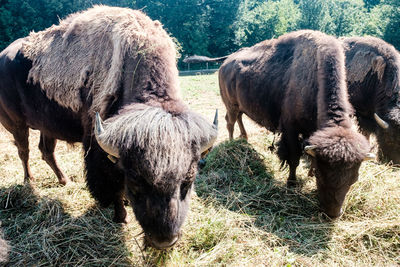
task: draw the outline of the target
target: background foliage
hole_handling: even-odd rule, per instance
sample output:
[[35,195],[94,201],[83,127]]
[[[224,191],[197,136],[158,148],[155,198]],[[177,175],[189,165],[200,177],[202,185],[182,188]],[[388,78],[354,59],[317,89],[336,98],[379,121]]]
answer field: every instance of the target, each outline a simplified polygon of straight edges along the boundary
[[42,0],[0,0],[0,46],[1,50],[14,40],[27,35],[31,30],[38,31],[57,23],[59,19],[71,13],[88,8],[94,4],[103,4],[141,9],[153,19],[160,20],[168,31],[179,43],[183,55],[199,54],[209,56],[222,56],[232,52],[243,46],[250,46],[265,39],[275,38],[287,32],[300,29],[310,29],[319,30],[337,36],[362,35],[371,35],[379,37],[391,43],[399,49],[400,45],[400,0],[172,0]]

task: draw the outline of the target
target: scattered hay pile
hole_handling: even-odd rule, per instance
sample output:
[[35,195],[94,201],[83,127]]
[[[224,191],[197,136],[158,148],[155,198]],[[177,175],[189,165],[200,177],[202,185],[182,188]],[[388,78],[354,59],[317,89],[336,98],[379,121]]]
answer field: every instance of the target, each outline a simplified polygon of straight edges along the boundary
[[[344,207],[344,214],[338,221],[330,222],[318,211],[318,203],[315,192],[315,178],[307,177],[308,169],[303,162],[297,170],[302,186],[294,190],[287,190],[285,184],[289,171],[280,168],[280,160],[267,149],[274,137],[255,125],[248,128],[250,144],[241,139],[222,143],[209,153],[207,164],[198,176],[191,204],[191,211],[184,225],[182,238],[172,250],[158,251],[151,248],[141,249],[141,229],[135,221],[131,209],[127,209],[130,222],[126,225],[117,225],[112,222],[112,209],[99,209],[87,190],[83,179],[82,154],[79,149],[63,149],[63,142],[57,145],[57,154],[61,167],[76,181],[70,185],[62,187],[57,184],[57,178],[41,157],[36,145],[31,147],[32,170],[37,178],[34,189],[20,184],[23,180],[23,171],[15,146],[9,141],[12,137],[0,128],[1,143],[0,148],[0,218],[3,235],[10,248],[8,266],[163,266],[350,266],[398,266],[400,261],[400,167],[372,162],[362,163],[359,180],[348,194]],[[216,107],[225,110],[216,90],[209,90],[211,82],[217,87],[217,75],[209,76],[195,76],[191,81],[196,89],[189,92],[186,101],[197,104],[196,110],[212,118]],[[30,131],[31,144],[39,144],[39,133]],[[221,140],[227,138],[226,132],[221,126],[221,135],[225,135]],[[204,98],[208,100],[207,105],[201,104]]]
[[243,139],[224,142],[210,152],[207,158],[207,163],[201,171],[197,184],[197,192],[202,196],[212,196],[235,210],[240,210],[248,212],[251,214],[262,214],[274,212],[290,215],[298,215],[299,213],[305,216],[310,216],[318,212],[318,204],[313,193],[308,196],[304,196],[297,194],[293,191],[287,189],[284,182],[274,179],[274,175],[272,171],[267,169],[264,161],[264,157],[252,146]]
[[[66,205],[59,200],[42,196],[38,190],[28,185],[18,185],[0,189],[0,217],[5,236],[12,247],[9,253],[9,266],[76,266],[85,265],[108,266],[117,261],[121,265],[129,266],[133,263],[128,259],[129,252],[123,242],[124,236],[121,225],[114,224],[111,220],[111,210],[106,210],[106,214],[95,207],[87,207],[80,216],[74,216],[65,210]],[[74,184],[69,190],[79,194],[76,206],[93,205],[93,201],[82,185]],[[0,261],[2,254],[2,249],[0,249]]]

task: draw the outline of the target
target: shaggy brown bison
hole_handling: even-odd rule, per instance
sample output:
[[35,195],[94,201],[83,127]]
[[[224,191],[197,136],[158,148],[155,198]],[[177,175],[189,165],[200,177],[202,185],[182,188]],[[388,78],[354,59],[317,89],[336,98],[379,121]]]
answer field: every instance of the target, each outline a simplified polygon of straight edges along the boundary
[[126,214],[122,197],[128,196],[136,217],[145,232],[145,239],[155,248],[171,247],[178,239],[181,226],[187,214],[191,190],[201,152],[209,148],[217,135],[217,128],[197,114],[190,111],[180,98],[176,60],[176,52],[174,44],[159,22],[153,21],[141,12],[128,9],[97,6],[86,11],[70,15],[59,24],[15,42],[0,54],[0,122],[13,134],[25,172],[25,180],[33,179],[28,164],[28,128],[38,129],[41,133],[39,148],[43,152],[43,157],[56,173],[61,183],[65,183],[67,179],[58,168],[53,155],[56,139],[83,143],[87,184],[93,196],[104,206],[114,204],[116,222],[125,222]]
[[332,218],[341,215],[341,206],[350,187],[358,178],[358,172],[361,162],[369,156],[369,144],[364,136],[356,132],[350,117],[352,109],[348,99],[346,84],[344,51],[340,42],[334,38],[315,31],[299,31],[284,35],[277,39],[263,41],[249,48],[245,48],[227,57],[219,71],[219,81],[221,96],[227,109],[226,119],[230,138],[233,137],[234,122],[238,121],[242,137],[247,137],[241,118],[243,112],[259,124],[274,132],[281,132],[281,139],[279,143],[278,154],[283,164],[288,163],[290,170],[288,185],[296,183],[296,171],[303,148],[301,139],[305,140],[305,150],[312,158],[312,169],[317,179],[318,194],[322,210]]
[[345,48],[348,88],[351,103],[354,107],[356,116],[363,132],[368,136],[372,133],[376,135],[380,150],[379,156],[383,159],[391,160],[395,163],[400,163],[400,55],[393,46],[380,39],[372,37],[354,37],[342,39]]

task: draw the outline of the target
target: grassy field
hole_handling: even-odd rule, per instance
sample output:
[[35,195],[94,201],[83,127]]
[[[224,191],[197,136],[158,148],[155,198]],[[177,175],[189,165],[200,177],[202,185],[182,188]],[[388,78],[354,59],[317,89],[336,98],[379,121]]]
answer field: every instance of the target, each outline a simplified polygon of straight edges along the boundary
[[197,177],[191,205],[191,211],[183,228],[183,236],[175,247],[164,252],[149,248],[143,249],[141,230],[129,208],[127,226],[112,223],[112,209],[100,209],[88,192],[85,185],[81,149],[78,143],[74,148],[59,141],[56,152],[61,168],[75,181],[64,187],[58,185],[56,176],[44,162],[37,148],[39,133],[31,130],[30,139],[31,145],[30,164],[37,181],[31,185],[23,185],[23,170],[10,134],[1,127],[0,132],[0,230],[8,244],[0,243],[0,257],[7,251],[9,260],[7,266],[199,266],[389,266],[400,265],[400,167],[370,161],[362,164],[359,180],[348,194],[344,207],[344,215],[336,221],[331,221],[318,211],[315,178],[307,176],[307,162],[302,162],[298,170],[298,177],[302,182],[298,189],[290,190],[285,187],[288,169],[280,169],[280,162],[270,149],[274,136],[244,117],[244,122],[249,138],[249,143],[239,140],[226,142],[228,134],[225,125],[225,109],[220,99],[216,75],[181,77],[182,95],[189,106],[212,120],[215,109],[219,108],[220,133],[217,146],[209,155],[207,164]]

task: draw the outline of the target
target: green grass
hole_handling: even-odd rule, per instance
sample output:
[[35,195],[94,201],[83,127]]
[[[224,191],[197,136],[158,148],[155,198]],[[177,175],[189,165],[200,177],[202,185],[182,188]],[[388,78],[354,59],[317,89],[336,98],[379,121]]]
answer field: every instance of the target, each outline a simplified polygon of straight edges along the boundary
[[[31,131],[30,141],[31,157],[30,164],[37,181],[30,185],[23,185],[23,173],[21,164],[10,134],[0,128],[0,213],[1,231],[9,246],[7,266],[225,266],[392,266],[400,265],[400,167],[374,162],[366,162],[361,165],[359,181],[353,186],[346,199],[343,216],[334,222],[318,211],[315,178],[308,176],[307,162],[302,162],[298,169],[298,176],[302,186],[292,190],[286,188],[287,169],[281,169],[279,160],[270,149],[274,136],[245,117],[244,122],[249,138],[249,143],[239,139],[228,143],[224,119],[225,109],[219,95],[217,74],[204,76],[181,77],[182,96],[192,109],[201,113],[212,121],[215,109],[219,109],[220,133],[214,150],[209,153],[206,165],[197,177],[191,205],[191,211],[183,227],[183,236],[174,248],[164,251],[142,247],[142,231],[128,207],[128,225],[119,225],[112,222],[112,209],[100,209],[88,192],[84,180],[82,159],[83,155],[79,145],[72,147],[60,141],[56,152],[61,167],[74,182],[64,187],[58,185],[56,176],[42,160],[37,147],[39,136],[38,131]],[[237,128],[234,136],[238,136]]]

